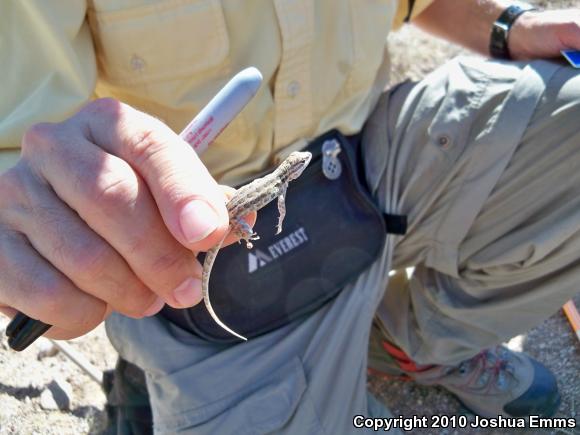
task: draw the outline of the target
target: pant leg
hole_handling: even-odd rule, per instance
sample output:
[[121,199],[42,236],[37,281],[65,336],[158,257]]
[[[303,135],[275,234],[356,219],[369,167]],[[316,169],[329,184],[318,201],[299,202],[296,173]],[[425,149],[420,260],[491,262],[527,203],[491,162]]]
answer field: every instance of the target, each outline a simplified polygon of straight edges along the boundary
[[[305,319],[301,319],[277,330],[234,346],[209,343],[180,329],[157,317],[136,320],[114,313],[106,322],[108,336],[122,358],[138,366],[145,372],[156,434],[191,433],[199,434],[234,433],[320,434],[325,433],[350,434],[354,432],[353,416],[391,417],[388,411],[377,402],[368,398],[366,386],[367,347],[371,322],[388,278],[392,244],[387,243],[378,260],[362,275],[331,302]],[[356,433],[371,433],[373,429],[356,429]]]
[[[571,68],[540,62],[526,66],[515,64],[518,70],[506,71],[501,63],[496,70],[491,62],[483,62],[480,66],[469,64],[488,76],[482,97],[475,102],[468,98],[468,104],[476,107],[476,115],[457,128],[468,132],[465,149],[452,163],[445,179],[429,192],[416,178],[426,173],[430,160],[420,155],[408,171],[419,169],[419,175],[405,177],[398,196],[400,208],[410,214],[412,231],[396,245],[394,266],[416,265],[415,272],[408,286],[389,287],[377,311],[378,318],[390,337],[418,363],[456,364],[481,350],[525,331],[552,315],[564,302],[577,292],[580,279],[580,167],[580,76]],[[415,89],[406,96],[406,105],[429,115],[427,104],[445,106],[440,99],[466,100],[460,93],[447,85],[445,97],[428,99],[432,89],[424,89],[420,96]],[[438,113],[419,122],[428,125],[427,131],[445,131],[446,117]],[[409,123],[412,137],[421,134]],[[409,146],[404,137],[396,146]],[[448,111],[452,123],[459,116]],[[419,125],[418,130],[425,131],[425,125]],[[447,146],[456,146],[452,139]]]

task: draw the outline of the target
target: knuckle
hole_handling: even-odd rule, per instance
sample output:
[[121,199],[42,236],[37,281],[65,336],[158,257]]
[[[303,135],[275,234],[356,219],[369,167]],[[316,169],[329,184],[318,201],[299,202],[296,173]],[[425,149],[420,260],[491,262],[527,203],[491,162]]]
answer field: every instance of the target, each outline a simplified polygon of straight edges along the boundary
[[87,104],[81,111],[84,112],[88,112],[89,115],[103,115],[108,117],[113,116],[111,117],[117,118],[121,117],[125,109],[124,108],[125,105],[119,101],[113,98],[106,97],[94,100]]
[[140,133],[125,140],[124,147],[127,151],[129,161],[133,162],[138,167],[142,167],[162,150],[166,144],[167,141],[156,131],[152,129],[143,129]]
[[14,253],[18,252],[18,246],[26,242],[25,238],[22,233],[20,233],[9,228],[2,224],[0,224],[0,272],[9,273],[16,273],[17,270],[14,264]]
[[47,274],[43,274],[33,273],[29,284],[32,291],[36,296],[38,301],[41,305],[43,311],[49,319],[60,318],[66,315],[66,313],[61,296],[62,290],[65,284],[59,279],[54,276],[50,276]]
[[44,318],[48,319],[52,323],[65,325],[66,329],[79,330],[88,330],[96,326],[95,321],[98,316],[98,312],[91,303],[79,305],[79,301],[71,308],[71,302],[64,298],[66,294],[79,291],[72,283],[58,274],[46,272],[45,268],[38,263],[36,266],[32,265],[25,276],[19,281],[28,289],[35,302],[39,306]]
[[128,171],[107,171],[91,180],[87,179],[80,181],[88,185],[87,199],[96,204],[105,212],[111,212],[123,210],[135,204],[138,194],[138,181],[136,175]]
[[[42,123],[34,125],[27,130],[22,137],[21,146],[21,159],[19,163],[26,166],[29,172],[38,178],[42,178],[41,174],[47,166],[47,162],[54,160],[56,158],[65,156],[70,150],[71,145],[76,143],[72,138],[78,133],[73,129],[69,127],[67,121],[59,123]],[[65,158],[65,162],[69,161]]]
[[128,242],[128,252],[131,257],[137,257],[150,250],[150,241],[149,236],[152,234],[146,230],[141,233],[134,235]]
[[[29,200],[30,205],[27,209],[32,216],[36,224],[44,227],[45,228],[55,228],[62,231],[66,231],[68,222],[64,218],[61,207],[56,204],[48,202],[35,201]],[[58,235],[63,234],[67,233],[62,233]]]
[[66,231],[66,227],[63,223],[60,208],[49,202],[39,200],[39,194],[46,194],[47,190],[32,173],[22,173],[16,169],[18,165],[12,171],[0,176],[0,220],[15,230],[20,231],[27,232],[27,228],[30,229],[30,225],[39,226],[45,228],[57,228]]
[[153,117],[117,100],[109,98],[96,100],[87,106],[84,110],[88,111],[90,116],[97,117],[101,122],[106,121],[106,125],[114,128],[114,154],[126,161],[131,162],[132,166],[140,167],[159,151],[168,145],[176,134],[159,119]]
[[19,170],[19,166],[17,165],[0,174],[0,181],[1,191],[9,190],[10,191],[15,190],[19,190],[22,184],[21,177]]
[[88,282],[93,282],[101,280],[107,273],[112,261],[114,261],[114,255],[108,246],[102,243],[86,242],[77,251],[74,256],[73,263],[73,267],[81,272],[84,279]]
[[5,172],[0,174],[0,210],[5,208],[18,201],[18,198],[22,196],[23,188],[21,177],[16,167],[13,167]]
[[46,123],[37,123],[28,128],[23,135],[21,143],[23,152],[32,149],[37,150],[52,141],[56,134],[56,124]]
[[23,135],[21,142],[21,155],[23,159],[41,165],[45,156],[56,153],[54,152],[60,148],[70,140],[71,132],[66,126],[65,122],[61,123],[42,123],[36,124],[27,129]]

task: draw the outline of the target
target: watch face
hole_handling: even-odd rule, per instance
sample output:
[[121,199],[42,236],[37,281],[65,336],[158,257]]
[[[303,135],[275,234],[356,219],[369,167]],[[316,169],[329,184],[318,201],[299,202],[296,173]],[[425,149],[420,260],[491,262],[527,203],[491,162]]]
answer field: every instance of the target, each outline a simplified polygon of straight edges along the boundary
[[507,45],[507,41],[509,30],[509,25],[501,22],[495,22],[493,26],[490,42],[490,52],[493,57],[503,59],[509,59],[509,53]]
[[496,31],[497,31],[502,34],[507,40],[507,36],[509,31],[510,26],[506,23],[500,22],[495,22],[494,24]]

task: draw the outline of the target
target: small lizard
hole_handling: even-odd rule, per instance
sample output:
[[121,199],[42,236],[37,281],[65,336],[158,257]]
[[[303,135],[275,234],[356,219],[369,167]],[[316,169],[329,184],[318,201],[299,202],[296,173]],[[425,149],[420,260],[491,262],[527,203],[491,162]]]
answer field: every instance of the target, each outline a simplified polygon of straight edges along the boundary
[[[260,239],[252,228],[243,218],[248,213],[259,210],[278,197],[278,206],[279,216],[276,235],[282,231],[282,224],[286,213],[285,204],[285,197],[287,188],[290,181],[297,179],[308,165],[312,156],[310,152],[292,152],[273,172],[263,177],[254,180],[238,189],[232,198],[226,204],[229,217],[229,230],[241,239],[245,240],[247,249],[252,249],[253,245],[250,241]],[[213,310],[209,296],[209,279],[216,256],[224,241],[225,235],[218,244],[207,251],[203,265],[202,280],[202,292],[205,305],[210,315],[220,327],[242,340],[247,341],[245,337],[235,332],[222,322]]]

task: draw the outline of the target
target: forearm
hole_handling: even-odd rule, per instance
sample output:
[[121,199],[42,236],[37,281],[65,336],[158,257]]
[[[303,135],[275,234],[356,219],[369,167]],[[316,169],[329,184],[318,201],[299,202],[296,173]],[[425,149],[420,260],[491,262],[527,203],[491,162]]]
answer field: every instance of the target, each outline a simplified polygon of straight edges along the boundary
[[428,32],[473,50],[484,55],[489,55],[489,41],[493,23],[501,14],[503,10],[514,2],[499,0],[435,0],[429,7],[414,19],[413,23]]

